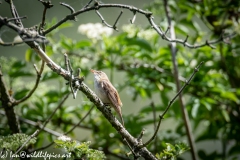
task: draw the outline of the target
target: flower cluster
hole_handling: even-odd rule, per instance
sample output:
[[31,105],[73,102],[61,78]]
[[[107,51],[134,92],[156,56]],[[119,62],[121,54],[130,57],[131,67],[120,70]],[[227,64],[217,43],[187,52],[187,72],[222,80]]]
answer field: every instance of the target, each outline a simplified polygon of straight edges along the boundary
[[150,40],[155,37],[159,35],[151,28],[149,29],[144,29],[135,25],[130,24],[128,25],[124,25],[122,28],[123,31],[127,33],[128,33],[128,37],[131,38],[136,36],[140,38],[147,39],[145,40]]
[[102,36],[109,36],[113,33],[113,29],[110,28],[102,25],[101,23],[94,23],[96,24],[90,23],[86,23],[88,24],[83,24],[78,27],[78,32],[87,36],[88,38],[93,39],[101,39]]
[[66,142],[67,141],[71,141],[71,138],[64,135],[63,135],[59,137],[58,136],[58,140],[65,141]]

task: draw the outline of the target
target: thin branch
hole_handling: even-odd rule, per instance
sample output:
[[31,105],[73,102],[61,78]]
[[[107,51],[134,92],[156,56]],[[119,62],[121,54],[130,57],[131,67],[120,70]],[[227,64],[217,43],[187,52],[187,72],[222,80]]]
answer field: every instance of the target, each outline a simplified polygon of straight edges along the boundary
[[[69,84],[71,91],[73,95],[73,98],[76,99],[77,93],[78,90],[73,88],[73,78],[74,80],[73,70],[71,66],[70,60],[65,52],[64,56],[66,69],[70,74],[70,78],[68,83],[66,84]],[[80,70],[77,71],[80,73]]]
[[44,5],[44,7],[48,8],[48,9],[53,7],[54,6],[51,2],[51,1],[38,0]]
[[[47,148],[51,147],[54,143],[54,141],[52,141],[52,142],[43,147],[36,149],[30,152],[32,153],[36,152],[47,149]],[[60,136],[62,136],[61,134]],[[59,136],[58,135],[58,137],[59,137]]]
[[114,27],[110,25],[105,21],[105,20],[98,10],[95,10],[95,11],[102,21],[102,23],[104,23],[107,27],[112,28]]
[[42,73],[44,68],[45,63],[46,62],[42,61],[41,68],[39,72],[35,64],[34,65],[35,71],[36,69],[37,76],[34,87],[32,89],[26,96],[19,100],[15,100],[13,103],[13,106],[15,106],[25,101],[29,98],[30,98],[37,88],[39,84],[41,76]]
[[15,20],[24,19],[26,18],[27,20],[27,16],[23,16],[23,17],[9,18],[8,17],[7,21],[11,21]]
[[151,102],[150,107],[151,105],[153,112],[152,110],[153,114],[154,128],[155,131],[156,129],[156,110],[154,102]]
[[22,42],[4,42],[0,40],[0,45],[3,46],[14,46],[22,44],[24,44],[23,40]]
[[[152,108],[153,117],[154,125],[154,130],[158,129],[157,128],[157,124],[155,123],[157,123],[156,114],[156,108],[154,102],[152,101],[150,105]],[[157,152],[157,143],[159,143],[157,135],[154,139],[155,139],[154,142],[154,151]]]
[[186,87],[188,85],[189,85],[192,80],[194,76],[199,70],[199,69],[202,65],[205,62],[201,62],[194,70],[194,71],[190,77],[186,82],[184,85],[179,91],[172,99],[169,103],[167,107],[163,113],[159,116],[160,118],[160,120],[159,121],[156,129],[153,136],[145,143],[141,146],[139,147],[144,147],[151,143],[154,138],[155,138],[160,127],[161,122],[164,117],[164,116],[167,112],[173,103],[176,99],[183,91]]
[[142,138],[145,133],[145,129],[143,128],[138,138],[137,137],[137,141],[140,143],[138,144],[142,144]]
[[41,43],[48,43],[48,39],[47,41],[46,39],[41,37],[42,38],[36,37],[34,38],[25,38],[21,40],[23,41],[19,42],[3,42],[0,38],[0,45],[3,46],[14,46],[26,43],[26,42],[30,42],[35,41]]
[[[29,137],[28,138],[22,145],[14,154],[17,155],[23,148],[23,146],[24,148],[26,144],[39,133],[39,130],[37,130]],[[10,158],[12,159],[15,157]]]
[[72,15],[74,12],[75,14],[75,11],[73,7],[68,4],[61,2],[60,1],[60,5],[64,6],[70,10]]
[[42,131],[52,118],[56,112],[60,107],[62,107],[63,104],[67,99],[70,93],[69,93],[64,96],[66,97],[63,97],[63,98],[58,105],[54,110],[52,113],[47,119],[41,127],[41,128],[37,135]]
[[187,34],[185,41],[184,39],[183,45],[185,46],[185,44],[187,41],[189,36]]
[[91,3],[93,0],[91,0],[82,8],[84,9],[88,7]]
[[122,160],[128,160],[130,159],[123,156],[117,154],[110,151],[107,151],[106,155],[107,154],[108,154]]
[[[75,13],[72,14],[67,16],[48,29],[44,31],[44,35],[48,34],[49,33],[65,22],[69,20],[72,16],[76,16],[85,12],[92,11],[90,10],[95,10],[99,17],[102,19],[103,23],[109,27],[112,28],[112,26],[106,23],[102,16],[97,13],[99,9],[102,8],[122,8],[127,9],[133,12],[139,13],[145,15],[151,25],[156,32],[164,39],[169,42],[175,42],[181,44],[186,47],[194,49],[195,48],[199,48],[207,45],[206,43],[198,44],[190,44],[185,41],[186,40],[178,39],[174,39],[166,36],[165,34],[160,27],[157,26],[153,19],[152,13],[147,11],[142,10],[138,8],[132,6],[121,4],[109,4],[95,3],[95,5],[91,7],[87,7],[75,12]],[[208,41],[208,44],[215,44],[220,42],[224,42],[224,39],[228,38],[232,38],[237,35],[235,32],[232,34],[226,35],[225,37],[221,37],[218,39],[210,41]]]
[[134,152],[134,150],[125,138],[123,140],[127,145],[131,152],[126,154],[128,156],[132,153],[134,157],[135,160],[136,158],[140,156],[138,155]]
[[[64,6],[70,10],[72,15],[74,12],[75,14],[75,11],[73,7],[72,7],[68,4],[60,2],[60,5]],[[77,21],[77,20],[76,16],[72,16],[74,17],[70,16],[70,20],[72,20]]]
[[57,136],[57,137],[62,135],[62,134],[51,129],[44,127],[43,126],[43,125],[37,122],[35,122],[31,120],[20,117],[17,117],[20,119],[18,120],[22,122],[30,125],[36,127],[40,129],[43,128],[43,132],[44,131],[52,135]]
[[12,15],[15,20],[15,25],[16,23],[19,27],[23,27],[21,20],[19,17],[19,16],[15,7],[12,0],[7,0],[6,3],[7,1],[10,5]]
[[114,30],[117,30],[117,26],[116,28],[117,23],[119,20],[123,12],[124,11],[121,11],[114,24],[113,27]]
[[90,109],[81,120],[68,131],[63,134],[66,135],[70,133],[78,126],[84,121],[91,112],[93,110],[94,106],[93,105]]
[[[84,121],[91,112],[93,110],[94,106],[93,105],[90,109],[80,121],[76,124],[68,131],[61,135],[66,135],[70,133],[78,126]],[[51,142],[51,143],[43,147],[37,149],[31,152],[43,150],[53,145],[54,143],[55,142]]]
[[133,11],[133,17],[130,21],[131,25],[132,24],[135,22],[136,16],[136,11]]
[[170,28],[171,27],[167,27],[167,29],[164,34],[165,36],[163,37],[166,37],[166,35],[168,32]]

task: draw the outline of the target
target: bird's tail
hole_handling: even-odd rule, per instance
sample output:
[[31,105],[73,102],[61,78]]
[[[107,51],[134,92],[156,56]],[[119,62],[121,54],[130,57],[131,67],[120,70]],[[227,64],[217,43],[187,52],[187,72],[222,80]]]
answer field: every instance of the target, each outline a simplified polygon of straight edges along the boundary
[[114,107],[114,108],[119,116],[120,119],[123,126],[125,127],[122,115],[121,109],[120,105],[119,107]]
[[121,120],[123,127],[125,127],[123,119],[122,114],[119,114],[119,116]]

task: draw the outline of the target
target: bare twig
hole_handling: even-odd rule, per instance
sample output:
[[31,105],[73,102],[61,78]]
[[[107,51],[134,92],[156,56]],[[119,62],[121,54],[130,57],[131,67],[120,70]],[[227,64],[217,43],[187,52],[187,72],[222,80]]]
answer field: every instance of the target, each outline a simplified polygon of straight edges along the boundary
[[4,42],[0,40],[0,45],[3,46],[14,46],[22,44],[24,44],[23,40],[22,42]]
[[61,106],[62,108],[63,103],[65,102],[68,97],[70,93],[69,93],[65,95],[58,105],[54,110],[52,113],[47,119],[41,127],[37,135],[42,131],[52,118],[56,112]]
[[[153,117],[154,125],[154,130],[158,129],[157,128],[157,124],[155,123],[157,123],[156,114],[156,108],[154,102],[152,101],[150,105],[152,108]],[[158,138],[156,135],[154,142],[154,151],[157,152],[157,143],[160,143],[158,142]]]
[[[75,11],[73,7],[72,7],[68,4],[60,2],[60,5],[64,6],[70,10],[72,15],[74,12],[75,14]],[[76,16],[70,16],[70,20],[72,20],[77,21],[77,20]]]
[[42,73],[44,68],[45,62],[43,61],[42,60],[41,69],[38,71],[35,64],[34,65],[35,71],[36,69],[37,76],[34,87],[32,89],[26,96],[19,100],[15,100],[13,103],[13,106],[15,106],[25,101],[29,98],[30,98],[37,88],[39,84],[41,76]]
[[134,157],[134,159],[138,159],[136,158],[140,156],[138,155],[134,152],[134,150],[125,138],[123,140],[127,145],[131,152],[126,154],[128,156],[132,153]]
[[91,112],[93,110],[94,106],[93,105],[90,109],[80,121],[68,131],[63,134],[66,135],[70,133],[78,126],[82,123]]
[[154,102],[151,102],[150,107],[151,105],[153,112],[152,110],[153,114],[154,128],[155,131],[156,129],[156,110]]
[[159,119],[158,124],[153,136],[145,143],[141,146],[139,147],[144,147],[151,143],[154,138],[155,138],[158,131],[160,127],[161,122],[164,117],[164,116],[167,112],[173,103],[176,99],[182,92],[186,87],[188,85],[189,85],[194,76],[199,70],[200,66],[201,67],[203,63],[202,61],[194,70],[194,71],[190,77],[186,82],[184,85],[179,91],[172,99],[169,103],[167,107],[163,113],[158,117],[160,117],[160,121]]
[[136,11],[133,11],[133,17],[130,21],[132,25],[135,21],[136,17]]
[[88,7],[91,3],[93,0],[91,0],[82,8],[84,9]]
[[[73,88],[73,78],[74,80],[73,70],[71,66],[70,60],[65,52],[64,56],[66,69],[70,74],[70,78],[68,83],[66,84],[69,84],[71,91],[73,95],[73,98],[76,99],[77,93],[77,91],[78,89]],[[79,72],[78,75],[80,74],[80,70],[77,71]]]
[[51,1],[38,0],[47,8],[52,8],[54,6],[51,2]]
[[113,27],[114,30],[117,30],[117,26],[116,28],[117,23],[119,20],[123,12],[124,11],[121,11],[114,24]]
[[[90,109],[80,121],[76,124],[68,131],[61,135],[66,135],[70,133],[78,126],[84,121],[91,112],[93,110],[94,106],[93,105]],[[49,147],[55,143],[53,142],[51,142],[51,143],[43,147],[37,149],[31,152],[43,150]]]
[[[132,6],[120,4],[109,4],[95,3],[95,5],[91,7],[87,7],[75,12],[76,13],[71,14],[71,16],[76,16],[82,13],[87,12],[93,10],[97,11],[98,16],[102,19],[103,23],[109,27],[112,28],[112,26],[106,23],[102,16],[101,15],[97,10],[98,10],[101,8],[110,8],[108,7],[115,8],[122,8],[130,10],[134,13],[134,12],[139,13],[145,15],[151,25],[162,38],[169,42],[175,42],[183,45],[189,48],[199,48],[207,45],[206,43],[198,44],[190,44],[188,43],[184,40],[178,39],[174,39],[166,36],[165,34],[160,27],[157,26],[153,19],[152,13],[147,11],[142,10]],[[70,20],[70,15],[68,15],[60,21],[48,29],[44,31],[44,35],[49,33],[53,30],[55,29],[63,23],[69,20]],[[227,36],[223,37],[222,36],[218,39],[210,41],[208,41],[208,44],[215,44],[220,42],[224,42],[225,43],[224,39],[228,38],[232,38],[237,35],[234,32],[233,34],[225,35]]]
[[168,32],[170,28],[171,27],[167,27],[167,29],[164,34],[165,36],[163,37],[166,37],[166,35]]
[[40,124],[40,123],[32,121],[32,120],[27,119],[20,117],[19,116],[19,121],[23,122],[30,125],[41,129],[42,127],[43,131],[44,131],[52,135],[57,136],[57,137],[62,135],[62,134],[53,130],[49,128],[43,127],[44,126]]
[[[107,27],[112,28],[114,29],[114,27],[108,24],[98,10],[95,10],[95,11],[102,21],[102,23],[106,25]],[[115,30],[116,30],[117,29],[115,29]]]
[[23,16],[23,17],[10,18],[7,19],[7,21],[12,21],[18,19],[23,19],[27,18],[27,16]]
[[141,143],[142,145],[142,138],[145,133],[145,129],[143,128],[138,138],[137,139],[140,145]]
[[15,21],[15,25],[16,24],[20,27],[24,26],[23,25],[20,18],[19,17],[19,16],[15,7],[12,0],[7,0],[6,3],[7,1],[10,5],[12,15]]

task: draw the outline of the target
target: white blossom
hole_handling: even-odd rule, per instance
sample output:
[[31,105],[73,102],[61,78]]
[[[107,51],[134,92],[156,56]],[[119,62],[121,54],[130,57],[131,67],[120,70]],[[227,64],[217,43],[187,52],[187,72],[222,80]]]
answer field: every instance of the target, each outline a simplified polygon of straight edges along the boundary
[[142,29],[138,32],[137,36],[144,39],[149,40],[150,40],[157,36],[157,34],[155,30],[151,29]]
[[58,140],[61,140],[66,142],[67,141],[71,141],[71,138],[64,135],[63,135],[59,137],[58,136]]
[[102,36],[109,36],[113,33],[113,29],[110,28],[102,25],[101,23],[94,23],[96,24],[90,23],[86,23],[88,24],[83,24],[78,27],[78,32],[87,36],[88,38],[93,39],[101,39]]

